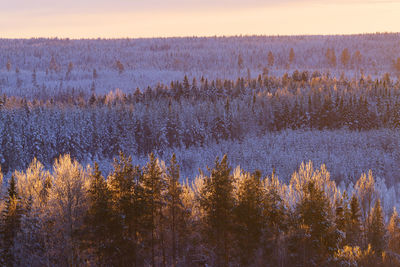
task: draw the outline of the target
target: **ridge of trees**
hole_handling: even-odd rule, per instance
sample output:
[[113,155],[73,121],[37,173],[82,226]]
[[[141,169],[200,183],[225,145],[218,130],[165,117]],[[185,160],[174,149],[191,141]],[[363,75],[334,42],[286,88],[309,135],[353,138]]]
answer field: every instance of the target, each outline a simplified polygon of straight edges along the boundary
[[326,74],[302,72],[295,71],[290,75],[286,74],[281,77],[266,76],[248,80],[240,78],[235,82],[228,80],[216,80],[210,82],[206,79],[189,81],[186,75],[182,82],[174,82],[169,86],[148,87],[144,92],[137,90],[129,95],[117,90],[106,95],[96,95],[86,98],[82,95],[61,95],[47,101],[3,96],[0,101],[0,162],[4,172],[18,168],[25,168],[34,157],[49,166],[58,155],[68,153],[80,160],[100,158],[111,158],[118,155],[118,150],[125,150],[132,154],[146,155],[152,151],[163,151],[167,148],[176,147],[188,147],[226,140],[243,140],[250,134],[261,136],[268,132],[280,131],[286,129],[333,129],[366,130],[381,128],[396,129],[400,126],[400,86],[398,81],[392,81],[388,75],[374,81],[368,77],[362,77],[358,80],[340,79],[333,78]]

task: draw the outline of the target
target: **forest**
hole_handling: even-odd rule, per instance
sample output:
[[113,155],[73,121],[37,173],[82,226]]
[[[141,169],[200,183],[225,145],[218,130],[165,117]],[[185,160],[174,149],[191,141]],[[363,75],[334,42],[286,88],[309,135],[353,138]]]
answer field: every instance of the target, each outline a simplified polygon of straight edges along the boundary
[[[264,68],[268,68],[271,75],[280,76],[287,72],[291,73],[295,70],[325,73],[329,72],[338,78],[342,73],[347,77],[360,77],[361,72],[374,78],[381,77],[386,73],[392,73],[395,77],[400,70],[400,62],[399,33],[377,33],[375,34],[341,35],[281,36],[248,36],[212,37],[109,39],[71,39],[49,38],[14,39],[0,39],[0,94],[14,95],[30,98],[47,98],[61,92],[69,94],[73,91],[90,95],[90,89],[94,86],[96,93],[105,94],[119,87],[124,93],[133,93],[137,87],[144,90],[147,86],[155,87],[159,84],[169,85],[171,81],[182,80],[186,74],[191,81],[195,76],[198,80],[203,76],[211,80],[222,79],[235,80],[249,75],[254,78],[263,73]],[[36,82],[32,82],[32,76],[36,76]]]
[[9,266],[400,266],[400,219],[396,209],[400,207],[400,56],[400,33],[321,36],[259,36],[75,40],[54,38],[0,39],[0,246],[0,265]]
[[[307,139],[299,140],[301,144],[292,141],[303,153],[297,162],[312,160],[320,163],[321,157],[313,156],[321,143],[315,144],[320,139],[328,152],[337,155],[327,160],[334,162],[332,169],[345,161],[343,152],[350,154],[357,150],[361,153],[372,152],[368,167],[363,162],[369,159],[355,155],[354,164],[342,174],[335,175],[335,180],[354,180],[367,168],[372,169],[391,185],[400,178],[394,169],[399,167],[396,161],[400,156],[397,130],[400,125],[400,83],[387,74],[374,80],[363,76],[358,79],[335,78],[325,74],[294,71],[281,77],[262,75],[255,79],[240,78],[236,80],[208,80],[203,78],[191,81],[185,76],[182,82],[176,81],[167,86],[148,87],[143,91],[137,90],[129,95],[117,89],[104,95],[94,93],[89,97],[59,94],[45,101],[4,95],[0,100],[0,161],[3,172],[8,173],[16,169],[25,169],[35,156],[49,169],[58,155],[69,154],[80,162],[93,164],[93,160],[102,161],[103,171],[110,171],[113,156],[117,156],[120,150],[142,163],[150,152],[154,152],[163,160],[175,153],[183,166],[185,175],[193,177],[198,167],[202,167],[203,161],[196,167],[195,162],[183,154],[189,150],[213,150],[223,145],[228,148],[245,143],[264,143],[271,139],[277,139],[268,148],[282,148],[284,153],[294,153],[281,140],[307,135]],[[266,166],[261,163],[256,166],[243,165],[250,170],[272,171],[272,165]],[[316,138],[322,132],[331,138]],[[242,151],[249,154],[256,158],[255,151]],[[296,166],[284,172],[288,177]],[[260,154],[260,158],[251,161],[269,160]],[[205,164],[212,164],[214,155]],[[230,151],[218,151],[220,156]],[[345,141],[354,147],[344,146]],[[236,164],[247,164],[238,160]],[[277,173],[284,171],[282,166]],[[363,164],[364,170],[357,165]],[[358,172],[353,174],[348,171]]]
[[7,185],[2,184],[1,261],[2,266],[226,266],[398,266],[400,262],[400,218],[395,208],[388,214],[383,211],[384,192],[379,191],[371,171],[362,174],[355,184],[344,189],[336,185],[325,165],[315,168],[311,162],[301,164],[287,183],[281,182],[274,172],[262,177],[260,170],[250,173],[238,167],[232,169],[226,155],[216,159],[213,166],[201,171],[192,181],[182,179],[175,155],[166,164],[151,153],[145,165],[132,165],[132,159],[121,153],[114,161],[112,173],[105,178],[97,165],[84,167],[68,155],[56,159],[51,171],[46,171],[41,163],[34,159],[25,171],[15,171]]

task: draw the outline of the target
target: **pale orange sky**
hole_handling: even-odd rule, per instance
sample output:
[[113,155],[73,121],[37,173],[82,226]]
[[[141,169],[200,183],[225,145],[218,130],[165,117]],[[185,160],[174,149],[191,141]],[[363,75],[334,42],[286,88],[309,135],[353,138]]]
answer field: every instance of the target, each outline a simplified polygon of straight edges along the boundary
[[383,0],[322,0],[318,1],[308,0],[207,0],[166,0],[162,1],[150,0],[112,0],[73,0],[65,1],[43,0],[0,0],[0,38],[58,37],[81,38],[89,38],[104,37],[108,38],[125,37],[146,37],[236,35],[254,35],[342,34],[382,32],[400,32],[400,0],[387,1]]

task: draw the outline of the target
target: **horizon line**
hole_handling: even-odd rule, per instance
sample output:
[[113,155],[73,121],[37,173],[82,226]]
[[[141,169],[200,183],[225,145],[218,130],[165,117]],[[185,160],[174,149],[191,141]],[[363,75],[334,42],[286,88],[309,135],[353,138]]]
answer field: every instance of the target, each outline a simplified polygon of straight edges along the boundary
[[134,36],[118,37],[62,37],[54,36],[42,37],[44,36],[36,37],[2,37],[0,34],[0,40],[38,40],[42,39],[53,40],[112,40],[135,39],[171,39],[200,38],[227,38],[260,37],[318,37],[341,36],[351,36],[374,35],[386,35],[384,34],[393,35],[400,34],[400,32],[394,32],[387,31],[383,32],[374,32],[352,33],[315,33],[293,34],[247,34],[225,35],[197,35],[165,36],[140,36],[132,37]]

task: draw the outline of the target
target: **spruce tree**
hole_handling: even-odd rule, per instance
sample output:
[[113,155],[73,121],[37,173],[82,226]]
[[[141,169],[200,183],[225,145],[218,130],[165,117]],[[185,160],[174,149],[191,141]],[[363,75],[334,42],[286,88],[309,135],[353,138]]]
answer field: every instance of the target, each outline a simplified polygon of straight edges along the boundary
[[[149,236],[148,238],[149,244],[146,245],[151,248],[151,265],[154,266],[159,265],[156,261],[156,249],[161,242],[163,242],[164,232],[163,225],[164,221],[162,210],[165,205],[165,201],[163,193],[166,186],[162,171],[156,158],[152,152],[149,157],[149,161],[146,165],[143,172],[143,185],[145,205],[145,212],[143,220],[149,232]],[[163,264],[165,264],[165,257],[163,257]]]
[[268,66],[271,67],[274,65],[274,56],[270,50],[267,57]]
[[20,220],[20,230],[17,235],[15,239],[15,243],[18,244],[18,249],[14,253],[14,257],[18,259],[18,264],[21,266],[30,266],[34,262],[37,266],[44,265],[45,259],[46,248],[44,242],[43,234],[42,223],[43,218],[41,218],[37,211],[32,209],[33,203],[33,198],[29,197],[28,199],[24,201],[21,198],[22,206],[22,212]]
[[133,243],[134,261],[133,265],[136,267],[142,265],[144,258],[140,248],[142,244],[141,237],[144,235],[145,229],[143,221],[143,217],[145,213],[145,204],[143,182],[143,173],[140,166],[135,166],[133,170],[132,177],[133,181],[132,196],[132,204],[131,217],[129,223],[129,232],[133,239]]
[[342,65],[346,68],[347,67],[350,60],[350,54],[348,48],[347,48],[343,49],[343,50],[341,54],[341,57],[340,57]]
[[98,74],[96,69],[94,67],[93,71],[92,76],[93,79],[97,79],[98,78]]
[[362,224],[361,219],[361,210],[358,198],[355,194],[353,194],[351,199],[350,206],[350,212],[347,223],[345,224],[347,225],[346,230],[346,242],[348,245],[355,246],[359,245],[360,240],[361,240],[360,236],[362,232],[362,227],[361,229]]
[[319,129],[321,130],[325,128],[331,129],[336,127],[336,114],[334,109],[334,105],[332,101],[332,99],[330,95],[326,95],[322,106],[320,110],[319,117]]
[[397,212],[396,208],[394,208],[393,213],[391,217],[387,229],[388,227],[388,236],[389,234],[388,243],[388,249],[392,252],[399,254],[400,252],[400,218]]
[[11,70],[11,63],[10,59],[8,59],[6,64],[6,68],[9,73]]
[[237,202],[234,209],[234,228],[235,246],[237,249],[237,253],[235,253],[239,258],[240,266],[247,266],[253,262],[254,264],[255,252],[260,246],[263,222],[262,212],[263,192],[260,177],[260,173],[257,172],[251,175],[249,174],[243,174],[240,179],[237,190]]
[[283,231],[286,230],[286,218],[287,213],[285,207],[284,200],[281,195],[279,191],[279,182],[278,178],[275,174],[275,169],[272,174],[270,180],[268,177],[264,182],[264,190],[265,190],[263,198],[263,219],[264,223],[263,236],[263,240],[264,254],[266,259],[278,260],[276,256],[277,248],[279,240]]
[[89,207],[85,219],[83,240],[84,246],[94,251],[97,257],[97,263],[101,265],[112,262],[112,248],[111,241],[114,237],[111,236],[112,230],[111,219],[112,215],[111,204],[111,193],[104,178],[99,170],[98,162],[95,162],[93,171],[90,178],[90,187],[88,191],[88,195]]
[[133,167],[131,157],[126,158],[124,154],[120,152],[119,159],[114,161],[114,170],[112,174],[109,178],[109,184],[111,189],[113,210],[112,229],[114,237],[113,239],[116,258],[116,264],[126,266],[130,264],[137,266],[139,259],[138,251],[139,247],[138,242],[138,237],[142,231],[141,232],[143,209],[143,190],[141,185],[142,179],[142,175],[140,169],[137,167]]
[[312,255],[314,259],[310,258],[309,260],[321,263],[337,249],[337,237],[333,223],[329,215],[330,204],[325,192],[317,187],[314,181],[309,181],[303,186],[304,197],[298,205],[297,210],[299,214],[301,224],[305,225],[309,230],[309,237],[311,245],[310,249],[313,251]]
[[125,70],[124,65],[120,62],[122,61],[117,60],[115,64],[119,74],[121,75],[124,71]]
[[385,246],[385,226],[382,208],[380,203],[380,199],[377,199],[375,203],[374,207],[371,212],[371,217],[368,232],[368,240],[371,245],[373,250],[379,255],[384,250]]
[[292,64],[294,60],[295,56],[295,54],[293,48],[291,48],[289,54],[289,64]]
[[12,175],[9,184],[5,201],[5,209],[3,210],[2,219],[1,231],[2,239],[2,256],[1,254],[2,265],[7,266],[18,266],[18,259],[15,258],[15,239],[20,229],[22,211],[21,206],[20,199],[17,192],[17,188],[16,181],[14,175]]
[[233,192],[233,178],[231,174],[231,170],[228,164],[226,154],[220,162],[218,156],[215,162],[215,166],[211,171],[211,175],[205,178],[204,185],[200,194],[200,205],[204,213],[203,222],[205,239],[207,247],[216,254],[215,266],[229,266],[230,258],[230,252],[232,229],[232,220],[234,203]]
[[346,223],[347,207],[347,203],[345,197],[347,196],[344,194],[340,199],[336,200],[335,207],[335,221],[336,227],[338,231],[340,236],[340,240],[343,241],[345,238]]
[[239,54],[238,57],[237,62],[238,70],[238,74],[240,77],[240,72],[241,70],[244,66],[244,62],[243,58],[241,54]]
[[171,255],[172,261],[171,266],[176,266],[179,258],[182,245],[181,243],[185,226],[185,214],[183,205],[182,200],[182,196],[183,190],[181,185],[179,181],[180,177],[180,173],[179,166],[177,162],[175,154],[173,154],[171,158],[170,163],[167,170],[166,181],[167,186],[166,191],[166,201],[167,217],[171,238]]
[[3,182],[4,177],[1,166],[1,163],[0,165],[0,199],[3,199],[3,189],[2,191],[3,187],[3,184],[4,180]]

